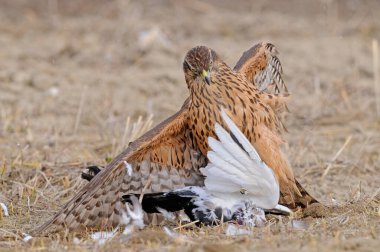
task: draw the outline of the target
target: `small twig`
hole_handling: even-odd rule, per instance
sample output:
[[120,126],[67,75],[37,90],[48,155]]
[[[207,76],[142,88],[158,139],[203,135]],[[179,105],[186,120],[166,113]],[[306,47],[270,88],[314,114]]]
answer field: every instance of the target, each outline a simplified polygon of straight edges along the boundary
[[373,39],[372,42],[373,62],[374,81],[374,85],[376,102],[376,108],[377,116],[380,117],[380,81],[379,64],[380,66],[379,59],[379,50],[378,41],[375,39]]
[[142,190],[141,195],[140,193],[139,201],[141,205],[142,203],[143,197],[145,192],[150,185],[152,181],[151,177],[149,177],[143,189]]
[[14,233],[1,228],[0,227],[0,232],[2,232],[9,235],[14,237],[15,239],[16,237],[16,241],[18,239],[22,239],[22,237],[17,234]]
[[[43,192],[42,192],[34,187],[27,184],[21,183],[17,181],[11,180],[9,181],[12,183],[14,183],[20,185],[22,187],[26,187],[30,189],[34,190],[43,198],[47,200],[50,200],[45,196],[44,196]],[[21,195],[20,197],[22,197]]]
[[329,164],[327,166],[322,175],[322,179],[324,179],[326,175],[327,175],[333,164],[349,143],[351,141],[352,137],[352,135],[348,136],[344,144],[343,145],[337,152],[331,160]]
[[199,222],[199,220],[196,220],[194,221],[181,226],[179,226],[175,228],[172,229],[174,230],[181,229],[185,227],[187,227]]
[[370,197],[370,201],[369,202],[373,200],[373,198],[374,200],[376,196],[377,198],[377,196],[380,192],[380,187],[374,192],[376,193],[372,193],[374,194]]
[[120,147],[125,148],[126,146],[126,141],[128,133],[128,131],[130,128],[130,117],[127,117],[126,123],[125,125],[124,132],[122,138],[122,146]]
[[[51,214],[56,212],[56,211],[51,209],[49,210],[44,207],[41,207],[33,206],[32,209],[33,212],[39,212]],[[18,208],[19,207],[22,207],[27,208],[28,206],[27,204],[19,203],[17,203]],[[42,209],[39,209],[40,208]]]
[[352,209],[346,212],[342,213],[335,217],[332,217],[331,220],[336,220],[343,217],[344,216],[345,216],[352,212],[353,210]]
[[73,135],[76,135],[80,122],[84,105],[85,103],[85,95],[87,91],[87,86],[84,86],[83,89],[81,96],[80,102],[77,113],[76,118],[74,129]]
[[25,145],[25,147],[21,149],[21,147],[18,143],[17,145],[19,149],[19,153],[16,157],[12,162],[11,167],[15,166],[18,162],[20,160],[21,160],[20,164],[23,165],[24,159],[23,161],[24,157],[23,159],[23,153],[29,148],[29,144]]
[[133,123],[132,127],[131,134],[129,137],[130,140],[134,140],[138,137],[143,133],[145,132],[150,128],[151,128],[153,115],[151,115],[144,121],[143,122],[141,115],[138,119],[137,122]]
[[133,140],[135,140],[137,138],[140,131],[140,127],[142,126],[140,126],[142,123],[142,116],[139,116],[137,120],[137,122],[135,122],[132,126],[131,135],[130,139]]
[[46,182],[45,190],[47,186],[49,186],[54,189],[55,189],[52,184],[51,184],[49,180],[46,176],[45,173],[39,170],[36,171],[43,177],[43,178]]
[[223,210],[221,216],[220,225],[219,226],[222,232],[224,232],[224,213]]
[[78,178],[71,187],[68,188],[63,190],[57,195],[55,196],[54,201],[58,200],[60,198],[64,195],[69,192],[75,191],[74,189],[80,184],[84,181],[82,180],[84,179]]

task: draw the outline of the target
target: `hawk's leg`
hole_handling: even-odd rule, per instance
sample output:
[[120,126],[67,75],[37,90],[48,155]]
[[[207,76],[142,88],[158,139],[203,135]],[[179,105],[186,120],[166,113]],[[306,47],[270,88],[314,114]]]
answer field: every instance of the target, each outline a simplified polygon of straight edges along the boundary
[[98,174],[101,170],[98,166],[92,165],[94,166],[89,166],[85,168],[89,171],[85,172],[82,172],[81,177],[86,180],[91,181],[92,178]]

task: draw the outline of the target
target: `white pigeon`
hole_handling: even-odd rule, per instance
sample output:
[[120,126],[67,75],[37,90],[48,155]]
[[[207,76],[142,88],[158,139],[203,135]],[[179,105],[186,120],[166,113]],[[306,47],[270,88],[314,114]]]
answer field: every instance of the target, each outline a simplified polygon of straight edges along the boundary
[[[264,211],[272,212],[282,214],[290,214],[291,210],[283,206],[278,204],[280,194],[278,182],[272,170],[263,162],[255,149],[249,141],[235,124],[222,109],[221,116],[231,132],[229,133],[218,123],[215,124],[215,131],[219,141],[212,137],[207,138],[211,150],[207,154],[209,161],[207,166],[200,169],[205,178],[205,183],[204,187],[194,186],[189,186],[169,192],[144,194],[142,205],[143,210],[149,213],[161,212],[163,209],[169,212],[175,212],[183,209],[192,221],[198,220],[201,223],[208,225],[217,223],[221,220],[225,221],[234,220],[241,224],[253,226],[262,224],[265,220],[265,216]],[[124,195],[123,200],[129,202],[131,195]]]

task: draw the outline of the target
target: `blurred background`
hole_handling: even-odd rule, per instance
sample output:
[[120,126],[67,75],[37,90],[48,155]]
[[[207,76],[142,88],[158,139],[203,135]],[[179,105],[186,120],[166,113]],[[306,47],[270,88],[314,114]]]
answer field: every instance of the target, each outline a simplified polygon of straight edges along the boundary
[[[232,68],[244,51],[260,41],[268,41],[276,45],[284,70],[284,77],[292,96],[286,123],[289,132],[284,134],[287,143],[284,147],[299,179],[309,191],[324,203],[335,199],[341,202],[363,192],[372,193],[380,183],[379,169],[380,127],[376,109],[376,95],[374,83],[373,42],[380,39],[380,1],[336,0],[305,1],[301,0],[281,1],[186,1],[154,0],[150,1],[50,0],[14,0],[0,2],[0,169],[4,196],[17,202],[21,192],[28,193],[28,186],[40,185],[42,178],[34,180],[36,172],[41,171],[48,177],[54,179],[51,183],[57,187],[52,192],[71,187],[83,167],[89,163],[105,164],[107,158],[112,158],[131,140],[137,136],[131,125],[143,131],[150,127],[149,118],[153,115],[153,126],[177,111],[188,94],[182,70],[182,61],[188,49],[201,44],[212,47]],[[36,200],[36,206],[42,203]]]

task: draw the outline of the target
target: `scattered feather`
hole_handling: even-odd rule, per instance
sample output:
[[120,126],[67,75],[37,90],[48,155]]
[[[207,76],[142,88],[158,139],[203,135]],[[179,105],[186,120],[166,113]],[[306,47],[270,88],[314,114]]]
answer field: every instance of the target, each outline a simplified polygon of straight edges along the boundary
[[177,232],[170,228],[166,226],[164,226],[163,229],[165,233],[169,236],[173,238],[178,238],[179,234]]
[[106,244],[105,243],[113,238],[116,234],[119,229],[119,227],[118,227],[113,230],[114,231],[109,232],[99,231],[101,232],[96,232],[91,234],[91,239],[95,241],[100,245]]
[[50,87],[48,90],[48,94],[53,97],[57,97],[59,95],[60,91],[61,90],[57,87],[53,86],[54,87]]
[[286,215],[290,215],[294,212],[292,210],[285,206],[278,204],[277,206],[273,208],[273,210],[277,210],[280,213]]
[[75,237],[73,239],[73,243],[77,245],[81,243],[81,240],[79,238]]
[[133,209],[132,211],[128,203],[125,204],[126,208],[127,211],[122,213],[120,224],[127,226],[128,225],[132,225],[140,229],[144,228],[145,224],[144,223],[144,213],[142,209],[142,207],[139,201],[136,196],[132,196],[130,197],[132,204]]
[[180,212],[178,216],[178,219],[182,222],[191,222],[191,221],[187,214],[186,214],[182,212]]
[[164,225],[163,230],[165,233],[165,234],[174,239],[178,242],[183,242],[188,243],[195,244],[195,241],[190,237],[179,233],[172,229],[167,226],[165,226]]
[[225,229],[225,234],[228,236],[233,236],[248,235],[252,234],[252,231],[248,229],[244,228],[243,228],[240,226],[234,225],[236,224],[228,224],[226,230]]
[[127,163],[129,162],[124,161],[124,164],[126,169],[129,176],[132,176],[132,172],[133,170],[131,164]]
[[114,229],[113,231],[109,232],[96,232],[91,235],[92,240],[97,241],[98,245],[102,245],[114,238],[119,230],[120,226],[124,226],[124,231],[123,229],[122,235],[129,235],[136,231],[145,227],[144,220],[143,221],[144,213],[142,207],[138,200],[135,196],[131,196],[131,203],[132,201],[131,207],[127,202],[125,205],[126,211],[123,211],[121,217],[119,226]]
[[9,215],[8,209],[6,205],[4,203],[0,202],[0,207],[1,207],[4,214],[4,216],[8,217]]
[[27,242],[33,238],[32,236],[26,233],[22,233],[23,237],[23,241],[26,242]]
[[309,226],[307,222],[302,220],[293,219],[291,222],[291,226],[295,229],[305,230],[308,229]]
[[169,212],[166,210],[162,208],[158,207],[156,207],[157,211],[158,211],[162,214],[165,219],[170,221],[174,221],[176,218],[175,214],[173,212]]

